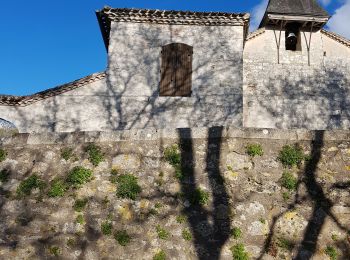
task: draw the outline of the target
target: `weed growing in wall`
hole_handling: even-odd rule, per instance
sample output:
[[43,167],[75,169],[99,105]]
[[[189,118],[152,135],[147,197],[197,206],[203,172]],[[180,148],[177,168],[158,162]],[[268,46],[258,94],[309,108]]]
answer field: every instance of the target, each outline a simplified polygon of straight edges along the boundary
[[159,225],[156,226],[156,230],[158,237],[159,238],[165,240],[169,238],[169,232],[168,232],[163,228]]
[[282,195],[284,201],[288,201],[290,198],[290,193],[288,192],[283,192]]
[[118,169],[114,168],[113,168],[110,173],[110,177],[109,179],[111,183],[116,184],[117,182],[117,177],[119,173]]
[[51,246],[49,249],[49,253],[54,256],[57,257],[61,254],[61,249],[57,246]]
[[126,230],[120,230],[122,231],[117,231],[114,235],[114,237],[118,243],[122,246],[125,246],[129,243],[131,239]]
[[82,199],[80,199],[76,200],[73,206],[74,210],[78,212],[82,212],[85,208],[88,202],[88,199],[86,198]]
[[73,155],[73,149],[71,148],[63,148],[61,151],[61,156],[64,160],[68,161]]
[[240,243],[235,245],[230,248],[231,252],[232,252],[233,260],[248,260],[249,258],[249,256],[247,252],[246,252],[243,244]]
[[181,156],[178,145],[174,144],[174,145],[167,147],[164,152],[164,157],[167,162],[171,165],[175,167],[175,166],[180,165],[181,161]]
[[92,177],[93,173],[91,170],[85,168],[80,166],[76,166],[69,172],[66,180],[68,184],[72,185],[74,187],[78,187],[90,181]]
[[162,250],[161,250],[153,256],[153,260],[165,260],[166,258],[166,253]]
[[331,260],[337,260],[338,256],[337,250],[332,246],[327,246],[324,251],[325,251],[325,254],[328,255]]
[[191,232],[187,229],[184,229],[182,232],[182,236],[186,241],[190,241],[192,240],[192,236]]
[[264,153],[261,145],[259,144],[248,144],[246,148],[246,152],[249,156],[253,157],[258,156],[262,156]]
[[117,177],[117,193],[116,193],[119,198],[126,198],[130,199],[135,200],[138,195],[141,191],[141,187],[138,185],[137,178],[131,174],[122,174]]
[[191,196],[191,203],[199,205],[198,204],[202,206],[206,205],[209,201],[209,193],[200,188],[197,188]]
[[234,239],[238,239],[242,237],[242,233],[241,229],[237,227],[233,227],[231,231],[231,235]]
[[50,191],[49,189],[48,196],[51,197],[60,197],[64,196],[65,193],[68,188],[67,184],[62,180],[60,179],[56,179],[52,181]]
[[288,167],[299,166],[300,164],[303,160],[305,156],[304,155],[302,148],[298,145],[297,144],[293,146],[287,145],[283,146],[283,147],[279,154],[278,159],[285,167]]
[[289,251],[293,250],[294,246],[294,243],[291,241],[285,238],[281,237],[279,238],[278,238],[276,243],[278,247],[279,247],[288,251]]
[[176,217],[176,219],[177,223],[181,224],[186,222],[187,221],[187,217],[183,215],[180,215]]
[[79,225],[83,225],[85,222],[84,218],[82,214],[79,214],[76,219],[76,223],[81,224]]
[[111,222],[107,221],[103,221],[105,222],[102,222],[101,227],[101,232],[105,235],[111,235],[112,233],[113,226]]
[[297,188],[297,178],[295,178],[291,172],[287,171],[284,171],[286,172],[283,172],[281,180],[282,186],[290,191],[295,191]]
[[36,174],[33,174],[33,175],[27,178],[21,182],[16,191],[17,195],[21,198],[21,197],[28,196],[31,194],[32,190],[38,188],[41,190],[45,188],[45,182],[40,179]]
[[104,159],[104,154],[102,152],[100,147],[94,144],[89,144],[86,149],[86,153],[87,152],[89,156],[89,160],[94,166],[98,166],[100,162],[102,162]]
[[4,150],[0,148],[0,162],[4,161],[5,160],[7,156],[7,152]]

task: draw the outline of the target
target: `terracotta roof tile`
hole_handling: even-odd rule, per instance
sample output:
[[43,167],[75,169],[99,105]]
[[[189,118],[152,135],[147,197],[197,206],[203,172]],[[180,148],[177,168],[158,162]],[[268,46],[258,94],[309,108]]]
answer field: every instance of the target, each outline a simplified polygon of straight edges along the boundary
[[350,48],[350,40],[333,32],[328,31],[324,29],[322,29],[321,32],[322,33],[331,38],[346,46]]
[[0,95],[0,105],[7,106],[25,106],[41,100],[61,94],[81,87],[94,82],[106,78],[106,72],[102,72],[100,73],[96,73],[77,80],[60,86],[42,91],[32,95],[22,96]]

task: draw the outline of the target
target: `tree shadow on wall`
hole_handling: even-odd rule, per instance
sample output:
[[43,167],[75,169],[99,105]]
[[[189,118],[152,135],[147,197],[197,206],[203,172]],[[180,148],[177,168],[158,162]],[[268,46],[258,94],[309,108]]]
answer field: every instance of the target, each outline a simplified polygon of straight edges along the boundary
[[208,259],[215,260],[220,258],[220,254],[223,246],[228,239],[230,234],[229,199],[219,167],[222,142],[222,127],[211,127],[208,133],[208,140],[206,158],[206,170],[210,188],[213,199],[211,210],[198,203],[194,203],[194,197],[198,192],[199,187],[196,180],[194,167],[195,162],[191,129],[179,129],[178,134],[180,139],[181,159],[181,171],[185,177],[181,182],[181,190],[185,200],[192,203],[183,209],[184,213],[188,219],[194,239],[193,240],[199,259]]

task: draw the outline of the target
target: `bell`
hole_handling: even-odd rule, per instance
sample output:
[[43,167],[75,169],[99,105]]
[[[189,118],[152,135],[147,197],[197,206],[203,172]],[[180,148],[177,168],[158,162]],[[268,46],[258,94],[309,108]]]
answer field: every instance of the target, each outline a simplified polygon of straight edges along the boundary
[[297,37],[294,32],[289,32],[287,38],[287,44],[290,46],[295,46],[297,43]]

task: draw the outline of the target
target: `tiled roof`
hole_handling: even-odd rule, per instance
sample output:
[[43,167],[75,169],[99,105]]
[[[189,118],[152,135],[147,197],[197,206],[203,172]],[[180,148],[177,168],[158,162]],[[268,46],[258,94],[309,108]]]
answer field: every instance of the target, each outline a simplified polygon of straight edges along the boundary
[[248,34],[247,38],[245,39],[248,41],[256,37],[261,35],[261,34],[265,33],[265,28],[263,27],[261,28],[259,28],[259,29]]
[[267,11],[265,12],[272,14],[296,15],[308,16],[323,17],[329,17],[329,14],[318,4],[317,0],[270,0],[268,4]]
[[322,33],[331,38],[346,46],[350,48],[350,40],[345,38],[344,37],[337,34],[333,32],[332,32],[322,29],[321,32]]
[[0,105],[7,106],[25,106],[41,100],[61,94],[81,87],[94,82],[106,78],[106,72],[102,72],[100,73],[96,73],[77,80],[54,88],[48,89],[44,91],[31,95],[25,96],[0,95]]
[[241,25],[245,27],[246,31],[249,25],[250,15],[247,13],[238,13],[216,12],[204,12],[182,11],[168,11],[160,10],[138,9],[114,8],[106,7],[101,10],[95,12],[98,18],[101,30],[105,43],[106,47],[108,46],[111,21],[122,22],[145,23],[168,24],[193,25],[207,25],[222,26]]

